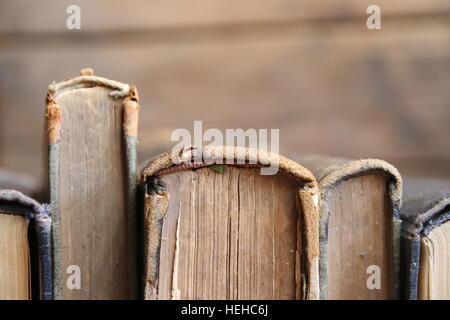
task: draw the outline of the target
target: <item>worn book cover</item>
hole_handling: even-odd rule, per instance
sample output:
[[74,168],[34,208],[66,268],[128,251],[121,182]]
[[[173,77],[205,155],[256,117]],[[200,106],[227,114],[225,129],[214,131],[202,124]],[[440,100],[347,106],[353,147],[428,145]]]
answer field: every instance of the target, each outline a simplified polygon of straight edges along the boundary
[[18,191],[6,189],[0,189],[0,300],[27,300],[32,298],[32,292],[40,292],[40,298],[46,300],[51,299],[52,295],[51,277],[52,273],[51,246],[50,236],[51,220],[48,214],[48,206],[40,204],[31,198]]
[[136,219],[135,215],[136,173],[136,147],[138,114],[139,108],[137,91],[135,87],[105,78],[94,76],[92,69],[83,69],[78,77],[51,84],[48,89],[46,113],[48,137],[49,184],[50,190],[50,211],[52,219],[53,279],[53,294],[55,299],[131,299],[136,297]]
[[402,230],[402,261],[403,283],[403,294],[405,299],[437,300],[441,299],[450,300],[450,195],[450,181],[442,179],[430,178],[405,178],[404,202],[401,212],[403,221]]
[[[164,153],[144,164],[141,174],[144,236],[144,299],[319,299],[318,260],[319,256],[318,219],[318,192],[316,180],[310,172],[299,164],[286,158],[263,151],[234,147],[218,148],[186,148],[175,154],[179,158],[175,161],[173,152]],[[263,175],[260,170],[275,156],[279,161],[279,169],[275,174]],[[199,161],[192,162],[200,153],[202,157]]]
[[400,228],[401,224],[399,209],[401,204],[402,184],[401,176],[395,167],[385,161],[373,159],[349,160],[322,156],[310,155],[299,158],[302,164],[312,172],[318,181],[320,193],[320,289],[322,299],[399,299],[399,280]]

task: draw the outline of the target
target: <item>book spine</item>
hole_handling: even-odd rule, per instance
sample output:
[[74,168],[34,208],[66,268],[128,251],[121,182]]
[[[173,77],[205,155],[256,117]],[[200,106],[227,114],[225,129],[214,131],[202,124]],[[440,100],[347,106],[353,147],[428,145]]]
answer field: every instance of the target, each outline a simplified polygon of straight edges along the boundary
[[[31,219],[34,218],[36,223],[36,230],[38,238],[39,254],[39,263],[41,290],[41,299],[46,300],[50,300],[53,298],[52,277],[52,257],[51,250],[52,246],[51,241],[51,234],[52,220],[49,215],[48,205],[41,205],[32,199],[15,190],[0,190],[0,200],[18,203],[32,211],[26,210],[20,214],[27,218]],[[17,214],[16,212],[12,212],[12,214]]]
[[412,238],[408,238],[402,237],[402,253],[403,273],[403,299],[410,300],[417,300],[418,281],[419,275],[420,251],[420,237]]
[[[130,91],[128,96],[123,101],[123,131],[125,146],[127,169],[127,178],[128,182],[127,191],[127,208],[129,216],[129,234],[132,235],[137,232],[136,209],[137,193],[137,177],[136,173],[137,153],[136,147],[137,143],[138,124],[139,108],[140,110],[138,93],[135,86],[130,86]],[[134,238],[130,239],[129,238],[131,250],[129,262],[129,270],[137,270],[137,241],[135,236]],[[129,284],[130,292],[134,292],[138,286],[138,278],[134,279],[131,279]]]
[[40,265],[41,299],[44,300],[53,300],[52,275],[52,263],[51,240],[51,219],[48,213],[48,205],[44,205],[44,210],[41,212],[35,215],[37,234],[38,234],[39,252]]
[[53,97],[53,95],[49,92],[46,98],[47,107],[46,114],[46,119],[48,139],[48,155],[50,198],[49,214],[51,215],[53,223],[50,238],[52,251],[51,254],[52,268],[51,272],[52,278],[52,299],[61,299],[62,295],[62,286],[61,282],[62,277],[61,268],[61,243],[60,236],[58,207],[59,189],[59,156],[60,144],[61,122],[61,115],[60,106]]
[[[62,266],[60,224],[59,202],[60,156],[61,130],[61,108],[56,98],[55,98],[60,90],[65,90],[70,87],[86,84],[104,86],[114,89],[110,94],[113,98],[124,97],[123,104],[123,142],[125,146],[125,153],[127,172],[127,207],[129,220],[130,234],[136,234],[135,208],[136,198],[136,154],[138,119],[139,106],[138,101],[138,95],[136,87],[123,84],[107,79],[93,76],[92,70],[87,76],[82,69],[80,77],[73,78],[60,83],[50,84],[46,99],[46,118],[48,145],[48,158],[50,199],[49,214],[52,218],[51,239],[52,275],[52,283],[53,299],[63,299]],[[137,245],[136,240],[133,238],[129,240],[131,244],[130,270],[136,270],[135,254]],[[137,279],[130,282],[130,293],[136,291]]]

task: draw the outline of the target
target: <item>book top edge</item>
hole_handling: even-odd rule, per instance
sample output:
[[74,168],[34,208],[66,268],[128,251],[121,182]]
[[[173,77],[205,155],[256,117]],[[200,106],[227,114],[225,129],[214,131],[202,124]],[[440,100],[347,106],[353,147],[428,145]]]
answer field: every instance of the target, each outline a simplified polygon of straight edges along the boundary
[[401,215],[404,221],[404,236],[411,238],[417,238],[420,234],[426,236],[431,230],[445,222],[450,220],[450,212],[448,208],[450,205],[450,180],[427,178],[406,178],[405,183],[404,204],[401,210]]
[[391,190],[389,190],[391,201],[398,208],[401,204],[403,184],[401,175],[395,166],[383,160],[370,158],[362,159],[351,159],[339,158],[316,155],[310,155],[298,158],[304,166],[310,169],[317,179],[321,193],[323,196],[343,181],[351,178],[373,172],[383,172],[389,176],[390,186]]
[[227,146],[218,146],[201,148],[191,147],[186,147],[182,147],[161,154],[148,161],[142,166],[141,173],[141,179],[145,181],[147,177],[154,175],[159,171],[176,165],[190,163],[195,159],[200,159],[209,164],[220,164],[227,165],[229,160],[231,159],[239,163],[272,164],[276,163],[280,169],[285,171],[291,174],[300,180],[304,181],[306,187],[313,189],[317,188],[317,182],[314,176],[309,170],[298,163],[282,156],[278,154],[258,149]]
[[33,199],[29,197],[18,191],[10,189],[0,189],[0,202],[4,203],[15,204],[28,208],[36,214],[42,214],[45,210],[43,206]]
[[54,97],[64,92],[77,89],[84,88],[88,88],[98,86],[106,87],[112,89],[110,96],[114,98],[120,98],[128,96],[130,94],[131,86],[117,81],[105,78],[92,75],[82,75],[77,77],[65,80],[61,82],[54,82],[48,86],[48,92]]

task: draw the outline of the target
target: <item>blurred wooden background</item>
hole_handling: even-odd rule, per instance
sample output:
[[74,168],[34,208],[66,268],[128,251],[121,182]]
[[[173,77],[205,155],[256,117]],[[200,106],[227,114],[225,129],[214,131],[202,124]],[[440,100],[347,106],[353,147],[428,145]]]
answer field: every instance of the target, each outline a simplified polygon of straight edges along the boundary
[[[141,111],[139,155],[141,161],[171,146],[170,133],[177,128],[193,129],[193,120],[203,120],[204,128],[280,128],[281,154],[304,153],[320,153],[354,158],[367,157],[381,158],[391,162],[406,174],[450,177],[450,0],[382,0],[378,1],[352,0],[301,1],[297,0],[196,0],[188,1],[138,0],[120,1],[114,0],[42,1],[2,0],[0,14],[0,166],[31,174],[40,179],[45,175],[43,133],[44,97],[49,83],[77,75],[82,67],[92,67],[98,75],[137,85],[141,96]],[[382,12],[382,30],[371,31],[366,28],[366,8],[372,4],[380,5]],[[67,18],[66,9],[71,3],[81,6],[81,30],[66,30],[65,23]]]

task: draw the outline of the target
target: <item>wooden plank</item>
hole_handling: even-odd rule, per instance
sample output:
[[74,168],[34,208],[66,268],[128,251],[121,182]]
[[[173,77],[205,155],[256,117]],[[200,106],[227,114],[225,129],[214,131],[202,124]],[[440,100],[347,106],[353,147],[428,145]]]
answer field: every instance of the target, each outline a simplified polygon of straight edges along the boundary
[[[43,99],[48,83],[72,75],[88,63],[100,74],[136,84],[140,90],[142,111],[140,121],[141,160],[150,155],[150,151],[161,151],[170,146],[170,134],[176,127],[192,130],[193,120],[204,120],[204,128],[279,128],[281,137],[281,153],[288,154],[299,150],[353,157],[373,157],[391,160],[404,159],[403,164],[418,159],[424,162],[438,160],[445,164],[450,157],[450,151],[447,147],[450,92],[446,89],[450,86],[449,63],[450,59],[448,23],[441,20],[425,19],[417,23],[390,21],[381,32],[373,32],[358,24],[342,24],[335,28],[305,28],[291,27],[273,30],[269,33],[256,31],[245,36],[226,33],[217,38],[195,39],[156,43],[127,41],[123,38],[107,43],[87,43],[80,39],[70,42],[56,40],[48,47],[6,44],[0,54],[1,135],[0,142],[0,163],[11,168],[43,177],[44,159],[42,144],[43,129],[42,122]],[[433,169],[421,165],[421,169],[413,172],[426,173]]]
[[[0,32],[8,32],[12,33],[23,32],[70,32],[65,25],[67,17],[66,8],[70,5],[76,4],[80,6],[82,15],[82,28],[79,32],[118,31],[149,29],[187,27],[223,24],[235,24],[262,23],[291,20],[330,19],[334,20],[354,17],[361,20],[361,24],[365,24],[367,7],[375,3],[367,0],[327,0],[319,1],[277,0],[220,0],[216,1],[200,0],[183,1],[143,0],[135,0],[128,2],[117,0],[102,1],[98,0],[79,0],[75,3],[70,0],[53,1],[49,0],[34,1],[20,0],[3,0],[2,5],[2,19],[0,19]],[[376,2],[381,8],[383,16],[402,15],[441,14],[450,11],[450,3],[445,0],[422,1],[418,0],[380,0]]]

